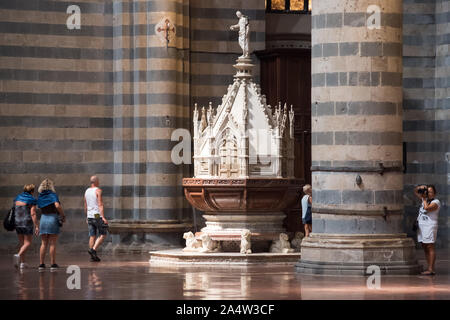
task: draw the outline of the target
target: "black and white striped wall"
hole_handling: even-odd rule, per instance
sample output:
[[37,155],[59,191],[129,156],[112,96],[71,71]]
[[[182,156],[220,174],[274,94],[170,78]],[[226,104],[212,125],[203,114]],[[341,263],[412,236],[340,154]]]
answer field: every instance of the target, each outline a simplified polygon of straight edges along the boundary
[[440,213],[437,243],[438,247],[447,247],[449,239],[449,214],[448,205],[449,201],[450,167],[450,56],[449,52],[450,38],[450,1],[436,0],[431,1],[419,0],[403,0],[404,15],[403,30],[403,93],[404,99],[403,134],[406,156],[406,171],[404,181],[405,219],[405,228],[412,235],[409,227],[418,214],[418,202],[412,194],[412,189],[419,184],[435,184],[437,191],[437,198],[441,201],[442,207]]
[[[113,141],[113,94],[112,85],[113,81],[112,18],[112,3],[100,1],[30,1],[21,0],[0,2],[0,143],[0,209],[2,218],[11,205],[13,197],[21,192],[24,184],[33,183],[37,186],[46,176],[54,181],[69,221],[60,237],[60,243],[70,245],[87,240],[86,226],[83,215],[83,193],[91,174],[98,174],[104,187],[106,204],[109,209],[112,203]],[[67,7],[74,4],[81,8],[81,29],[67,29]],[[3,244],[16,242],[15,235],[1,230],[0,237]]]
[[[176,223],[191,219],[191,210],[184,198],[180,184],[184,173],[188,172],[188,165],[175,166],[171,159],[171,132],[177,128],[189,128],[189,1],[71,1],[0,1],[1,90],[0,101],[1,150],[0,169],[1,206],[3,215],[25,183],[38,184],[46,177],[53,179],[69,219],[61,234],[60,244],[86,247],[87,231],[83,209],[83,194],[91,175],[96,174],[100,177],[108,219]],[[176,38],[166,47],[155,34],[155,25],[167,16],[176,26]],[[69,30],[66,25],[68,5],[78,5],[81,12],[81,29]],[[179,239],[147,239],[128,234],[122,237],[114,236],[113,242],[154,241],[179,243]],[[0,236],[4,243],[15,243],[15,236],[1,231]]]
[[[193,103],[206,106],[210,100],[216,107],[235,73],[232,65],[241,53],[237,32],[229,30],[229,26],[237,23],[236,10],[241,10],[251,21],[251,50],[263,50],[265,46],[265,13],[263,0],[133,0],[125,1],[76,0],[17,0],[0,2],[0,199],[0,219],[4,216],[14,197],[26,183],[38,184],[46,177],[54,179],[69,220],[59,241],[66,246],[87,241],[83,210],[83,193],[92,174],[99,175],[104,192],[107,214],[111,219],[182,222],[192,218],[192,210],[184,199],[180,185],[181,177],[189,175],[189,167],[172,165],[170,151],[175,142],[170,141],[170,134],[176,128],[190,128]],[[450,0],[403,0],[403,34],[395,32],[400,26],[399,13],[387,11],[382,16],[382,25],[392,31],[381,41],[357,38],[366,17],[363,9],[344,13],[338,10],[324,10],[313,16],[313,31],[323,35],[323,41],[312,44],[313,92],[329,92],[312,105],[313,118],[356,120],[370,117],[369,126],[378,126],[376,119],[401,117],[403,130],[387,119],[384,129],[368,133],[365,124],[351,131],[344,121],[316,128],[312,147],[326,157],[312,165],[349,167],[349,163],[337,163],[344,147],[360,153],[383,144],[397,153],[403,142],[406,148],[406,170],[403,187],[384,186],[394,194],[375,189],[358,200],[349,189],[344,201],[400,204],[405,203],[403,227],[407,232],[419,205],[412,198],[411,190],[417,183],[434,183],[443,206],[441,213],[438,246],[448,246],[449,155],[449,87],[450,71],[449,44]],[[176,38],[167,48],[155,34],[155,25],[168,16],[176,25]],[[78,5],[81,10],[81,29],[69,30],[66,25],[68,5]],[[166,242],[175,240],[131,236],[115,237],[115,242],[152,241]],[[341,201],[343,194],[329,194],[315,193],[316,198],[326,202]],[[0,230],[0,241],[15,245],[16,235]],[[402,99],[386,99],[386,91],[401,90]],[[254,81],[259,82],[258,58],[252,55],[255,64]],[[333,30],[340,27],[350,33],[338,36]],[[326,183],[332,175],[320,174],[320,183]],[[367,100],[367,91],[375,92],[374,99]],[[333,147],[338,154],[331,159]],[[397,156],[391,164],[401,162]],[[371,61],[370,69],[364,62]]]
[[[83,209],[83,194],[91,175],[96,174],[100,179],[108,218],[128,222],[181,224],[192,220],[192,209],[184,198],[181,183],[182,177],[190,175],[188,165],[172,164],[171,149],[178,142],[171,141],[171,134],[175,128],[191,129],[191,109],[194,101],[201,104],[211,100],[217,104],[233,78],[234,70],[232,65],[241,53],[237,40],[237,32],[229,30],[229,26],[237,23],[236,9],[250,16],[252,27],[252,50],[264,49],[264,1],[136,0],[110,1],[88,0],[68,1],[64,0],[32,1],[0,1],[0,148],[0,199],[1,219],[10,206],[13,198],[28,183],[38,184],[46,177],[53,179],[69,219],[60,238],[60,244],[86,247],[87,231]],[[181,243],[182,237],[161,233],[144,236],[126,232],[112,237],[113,243]],[[176,26],[176,36],[167,46],[155,33],[155,26],[167,17]],[[67,8],[71,5],[79,6],[81,13],[81,29],[67,29]],[[1,230],[0,237],[3,243],[15,244],[16,236]],[[254,71],[258,82],[259,67]]]

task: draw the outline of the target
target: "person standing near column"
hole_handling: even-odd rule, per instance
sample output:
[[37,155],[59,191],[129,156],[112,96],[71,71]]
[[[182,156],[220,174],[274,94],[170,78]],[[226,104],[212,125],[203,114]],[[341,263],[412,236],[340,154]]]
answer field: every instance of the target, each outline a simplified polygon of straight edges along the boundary
[[309,237],[309,235],[312,231],[312,213],[311,209],[312,201],[312,189],[311,185],[308,184],[303,187],[303,191],[305,194],[301,201],[302,209],[302,221],[304,225],[305,235],[305,237]]
[[427,270],[421,273],[423,275],[435,275],[435,271],[434,269],[436,257],[435,248],[435,244],[437,236],[438,226],[438,217],[441,204],[439,200],[435,198],[436,192],[436,188],[432,185],[427,186],[423,184],[422,186],[418,186],[414,189],[414,193],[422,202],[417,220],[418,222],[418,228],[417,232],[418,242],[421,243],[424,250],[426,259],[428,266]]
[[89,248],[88,252],[91,257],[91,261],[98,262],[100,261],[96,251],[103,242],[107,234],[107,226],[108,222],[104,215],[104,209],[102,197],[102,191],[99,187],[99,180],[97,176],[92,176],[90,179],[90,186],[85,193],[85,210],[87,217],[87,221],[89,232]]

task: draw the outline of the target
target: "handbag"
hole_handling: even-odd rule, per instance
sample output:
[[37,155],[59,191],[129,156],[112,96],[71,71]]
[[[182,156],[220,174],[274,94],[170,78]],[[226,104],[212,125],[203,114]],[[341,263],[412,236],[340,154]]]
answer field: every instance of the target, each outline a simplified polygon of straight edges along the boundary
[[65,222],[63,218],[64,217],[61,217],[60,213],[56,210],[57,211],[58,219],[58,223],[59,227],[62,227],[64,222]]
[[3,223],[4,227],[7,231],[14,231],[15,229],[15,207],[13,206],[9,211],[6,216]]
[[63,225],[63,221],[62,217],[58,215],[58,223],[59,227],[62,227]]

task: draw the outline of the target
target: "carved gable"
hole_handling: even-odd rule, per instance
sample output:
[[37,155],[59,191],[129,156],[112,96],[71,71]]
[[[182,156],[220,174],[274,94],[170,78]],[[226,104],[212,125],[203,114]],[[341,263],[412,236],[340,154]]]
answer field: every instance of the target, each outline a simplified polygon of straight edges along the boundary
[[221,104],[216,108],[209,104],[208,108],[202,107],[200,118],[197,103],[194,112],[194,155],[195,177],[212,178],[210,177],[231,178],[262,177],[282,177],[287,178],[293,177],[293,110],[288,111],[286,104],[273,107],[266,104],[266,98],[261,93],[260,87],[252,81],[251,74],[252,65],[251,59],[240,57],[234,66],[237,70],[233,83],[228,87],[227,93],[223,96]]

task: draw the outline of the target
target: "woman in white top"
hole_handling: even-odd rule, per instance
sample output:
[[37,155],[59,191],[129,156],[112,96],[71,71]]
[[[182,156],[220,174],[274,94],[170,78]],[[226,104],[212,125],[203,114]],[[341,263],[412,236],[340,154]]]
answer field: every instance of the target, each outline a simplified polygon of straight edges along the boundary
[[418,242],[421,242],[424,250],[428,266],[427,270],[421,273],[423,275],[435,275],[434,267],[436,258],[435,253],[435,244],[438,227],[438,216],[441,204],[439,200],[435,198],[436,190],[433,185],[427,186],[423,185],[415,188],[414,193],[422,202],[417,220],[418,224],[417,237],[418,235]]

